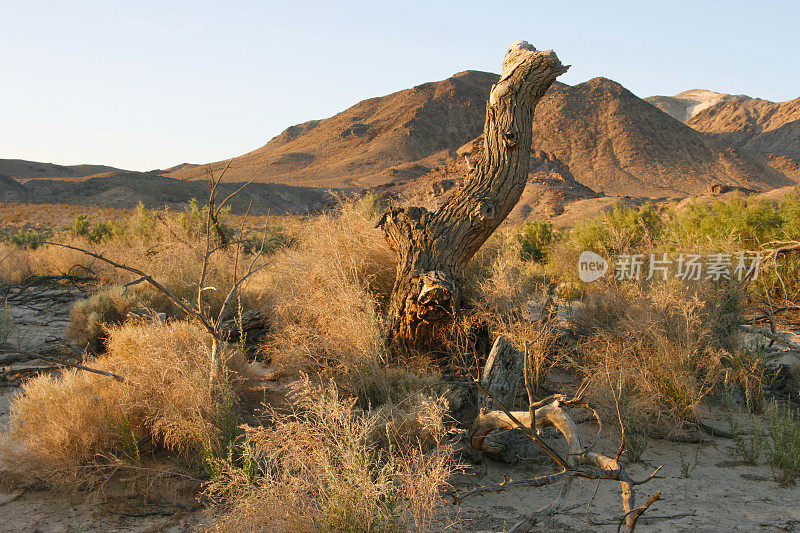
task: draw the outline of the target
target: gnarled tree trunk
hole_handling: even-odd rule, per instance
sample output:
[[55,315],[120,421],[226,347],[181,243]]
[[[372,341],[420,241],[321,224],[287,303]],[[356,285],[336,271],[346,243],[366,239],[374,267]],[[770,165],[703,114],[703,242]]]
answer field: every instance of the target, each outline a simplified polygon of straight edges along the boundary
[[567,71],[553,51],[538,51],[525,41],[516,41],[505,55],[501,78],[492,88],[487,105],[484,132],[484,151],[482,159],[471,170],[461,186],[450,200],[433,213],[419,207],[394,210],[384,216],[380,224],[389,243],[398,257],[397,276],[390,304],[390,333],[395,340],[420,344],[431,340],[436,326],[448,322],[458,311],[460,300],[460,283],[463,267],[507,216],[518,201],[525,187],[529,166],[534,108],[556,77]]

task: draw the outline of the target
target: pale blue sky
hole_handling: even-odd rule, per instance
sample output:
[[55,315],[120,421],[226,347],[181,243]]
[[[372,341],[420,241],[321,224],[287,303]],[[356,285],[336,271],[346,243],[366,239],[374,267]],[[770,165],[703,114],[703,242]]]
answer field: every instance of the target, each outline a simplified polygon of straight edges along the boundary
[[332,115],[365,98],[382,95],[469,69],[497,71],[509,43],[524,38],[539,48],[554,48],[563,62],[574,65],[561,80],[572,85],[599,75],[614,79],[642,97],[699,88],[751,95],[778,101],[800,97],[800,2],[794,0],[629,2],[625,1],[379,2],[121,1],[0,1],[0,158],[16,158],[64,164],[99,163],[139,170],[163,168],[186,161],[200,163],[237,155],[261,146],[289,125]]

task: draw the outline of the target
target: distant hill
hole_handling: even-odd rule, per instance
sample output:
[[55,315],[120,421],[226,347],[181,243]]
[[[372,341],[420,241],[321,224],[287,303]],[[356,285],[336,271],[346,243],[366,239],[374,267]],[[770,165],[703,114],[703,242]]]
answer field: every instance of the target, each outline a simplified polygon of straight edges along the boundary
[[[607,78],[597,78],[572,86],[556,82],[538,104],[534,120],[533,153],[528,186],[512,218],[543,218],[567,215],[566,204],[575,203],[605,205],[609,198],[677,198],[726,187],[760,191],[795,185],[800,178],[800,99],[778,104],[741,95],[692,90],[670,97],[662,96],[640,99],[621,85]],[[429,199],[445,193],[458,183],[467,170],[461,156],[477,157],[487,98],[497,74],[467,70],[446,79],[360,102],[330,118],[306,122],[289,128],[258,149],[236,158],[225,176],[227,183],[253,181],[273,186],[251,188],[261,207],[282,212],[303,212],[325,203],[330,196],[326,188],[386,190],[399,197]],[[211,166],[218,174],[228,161],[201,165],[184,163],[162,171],[136,173],[99,165],[64,166],[16,160],[0,160],[0,174],[20,181],[0,181],[0,198],[64,199],[68,203],[96,203],[110,206],[135,204],[138,198],[152,205],[178,205],[194,195],[202,199],[204,186],[197,184]]]
[[785,156],[800,160],[800,98],[778,103],[742,95],[732,95],[703,90],[690,90],[674,96],[655,96],[644,99],[696,130],[707,134],[712,138],[731,146],[755,152]]
[[[11,178],[0,176],[0,202],[52,203],[124,208],[133,208],[141,201],[148,208],[184,209],[193,197],[201,201],[208,197],[207,184],[202,181],[183,181],[162,176],[155,172],[147,173],[119,172],[115,174],[78,181],[59,179],[37,179],[21,184]],[[230,202],[233,213],[243,213],[250,207],[251,214],[260,215],[304,214],[328,208],[335,204],[337,194],[348,194],[349,191],[331,191],[319,188],[301,187],[277,184],[251,183]],[[227,182],[220,185],[219,195],[223,198],[238,188],[240,183]]]
[[755,98],[739,98],[721,102],[702,111],[687,121],[687,125],[699,131],[706,133],[723,142],[739,148],[757,152],[768,153],[800,160],[800,98],[789,101],[777,103]]
[[66,166],[48,163],[44,163],[15,159],[0,159],[0,175],[2,175],[19,180],[59,178],[79,178],[107,172],[119,171],[120,169],[103,165],[94,165],[86,164]]
[[800,175],[789,175],[772,167],[765,156],[738,151],[708,138],[639,98],[619,84],[606,78],[596,78],[574,86],[556,83],[539,103],[535,114],[533,148],[551,153],[568,166],[577,181],[607,195],[660,197],[665,196],[673,197],[700,193],[710,185],[725,184],[760,190],[792,185]]
[[[292,126],[260,148],[237,158],[226,174],[226,178],[235,181],[251,180],[328,187],[352,186],[367,187],[389,182],[399,178],[416,177],[445,162],[452,156],[454,150],[473,138],[481,131],[490,86],[498,79],[496,74],[467,70],[443,81],[427,83],[382,97],[365,100],[330,118]],[[167,175],[177,178],[198,178],[205,174],[205,166],[179,169]],[[227,162],[223,161],[210,165],[218,172]]]
[[685,122],[705,109],[723,101],[740,98],[749,98],[742,95],[733,95],[701,89],[688,90],[673,96],[664,96],[660,95],[644,98],[644,100],[650,103],[681,122]]
[[[534,149],[543,150],[568,167],[576,181],[598,192],[623,196],[673,197],[702,192],[710,185],[725,184],[760,190],[794,184],[800,173],[784,172],[791,164],[772,165],[767,156],[742,152],[708,138],[632,94],[618,83],[602,77],[573,86],[556,83],[539,103],[534,122]],[[443,81],[428,83],[383,97],[368,99],[328,119],[311,121],[289,128],[261,148],[237,158],[226,175],[231,179],[322,186],[346,186],[369,187],[416,178],[453,161],[457,147],[481,134],[487,96],[498,75],[468,70]],[[195,179],[205,174],[205,166],[188,166],[169,173],[170,177]],[[691,97],[709,102],[728,96],[711,93],[701,96],[691,90]],[[218,162],[211,165],[218,172],[227,162]]]

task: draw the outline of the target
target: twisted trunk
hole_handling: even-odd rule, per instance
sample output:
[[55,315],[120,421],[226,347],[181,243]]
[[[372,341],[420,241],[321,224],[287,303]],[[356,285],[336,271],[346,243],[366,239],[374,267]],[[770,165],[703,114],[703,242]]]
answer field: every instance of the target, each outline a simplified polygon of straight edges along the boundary
[[437,327],[451,320],[459,310],[461,277],[465,265],[506,217],[518,201],[526,184],[529,165],[534,108],[556,77],[567,70],[552,51],[539,51],[523,40],[512,45],[506,54],[500,79],[492,88],[487,105],[484,132],[484,150],[482,160],[474,166],[454,196],[434,213],[420,207],[394,210],[384,216],[380,224],[389,243],[398,257],[397,276],[390,304],[390,334],[395,340],[423,345],[431,340]]

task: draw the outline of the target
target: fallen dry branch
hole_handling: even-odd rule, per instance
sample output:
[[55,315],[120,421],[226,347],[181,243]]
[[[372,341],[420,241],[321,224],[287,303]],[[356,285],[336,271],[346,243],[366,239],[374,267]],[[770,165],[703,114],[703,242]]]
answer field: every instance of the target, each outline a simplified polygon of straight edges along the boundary
[[111,377],[120,382],[125,382],[125,378],[117,374],[107,371],[93,368],[52,357],[18,350],[8,350],[0,349],[0,354],[18,355],[22,357],[18,361],[29,360],[33,360],[38,359],[56,364],[65,367],[70,367],[89,372]]
[[781,345],[794,351],[800,351],[800,345],[788,339],[788,334],[784,332],[778,331],[773,332],[766,328],[755,326],[740,325],[740,328],[747,332],[761,335]]
[[[624,442],[614,458],[590,450],[585,444],[576,424],[563,407],[573,405],[587,405],[579,398],[569,400],[563,395],[555,395],[546,399],[547,403],[534,401],[528,386],[529,410],[510,412],[483,384],[484,380],[478,379],[476,383],[483,393],[497,406],[497,410],[482,408],[469,433],[469,443],[476,450],[495,453],[495,449],[486,446],[486,436],[492,431],[504,429],[517,429],[522,431],[562,469],[556,473],[518,482],[507,480],[500,484],[478,487],[460,497],[454,496],[456,503],[465,497],[483,493],[501,491],[520,486],[542,486],[562,481],[563,487],[557,499],[547,508],[531,514],[517,524],[511,531],[528,531],[540,518],[560,512],[567,500],[573,478],[578,478],[615,480],[620,483],[623,512],[622,523],[629,532],[634,530],[637,521],[652,504],[660,498],[660,492],[655,493],[643,506],[635,507],[634,487],[646,483],[655,478],[660,470],[660,466],[644,480],[634,481],[622,467],[619,461]],[[539,431],[546,427],[554,427],[566,438],[569,454],[564,455],[539,438]],[[491,373],[493,369],[485,369],[484,377]],[[506,372],[498,366],[495,372]]]

